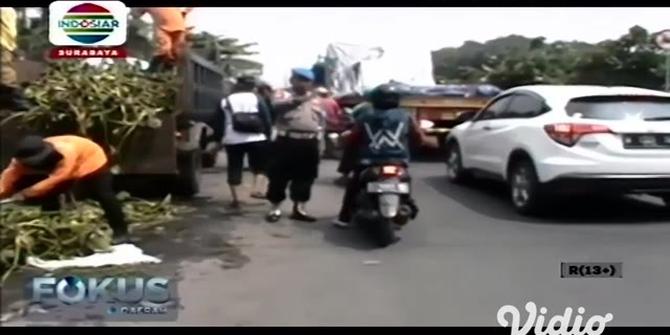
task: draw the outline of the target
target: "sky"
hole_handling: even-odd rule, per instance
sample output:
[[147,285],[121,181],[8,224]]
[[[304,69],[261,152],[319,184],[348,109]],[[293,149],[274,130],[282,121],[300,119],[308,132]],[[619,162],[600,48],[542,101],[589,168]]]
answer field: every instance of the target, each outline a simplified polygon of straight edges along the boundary
[[311,67],[319,55],[324,54],[328,44],[334,42],[361,44],[391,48],[400,56],[421,53],[429,55],[430,51],[446,47],[457,47],[467,40],[484,41],[511,34],[517,34],[530,37],[545,36],[549,42],[556,40],[579,40],[592,43],[611,38],[616,38],[626,33],[629,28],[637,24],[651,31],[670,29],[670,8],[447,8],[362,8],[210,8],[198,7],[190,14],[189,23],[197,30],[238,38],[243,42],[257,42],[259,55],[251,57],[264,64],[264,79],[275,85],[284,84],[292,67]]

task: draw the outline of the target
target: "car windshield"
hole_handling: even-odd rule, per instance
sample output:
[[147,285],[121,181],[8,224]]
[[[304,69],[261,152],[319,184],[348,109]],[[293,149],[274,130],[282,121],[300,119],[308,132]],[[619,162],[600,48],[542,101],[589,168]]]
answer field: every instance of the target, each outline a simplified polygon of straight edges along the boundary
[[650,121],[666,121],[670,120],[670,98],[651,96],[591,96],[573,99],[568,104],[566,108],[568,115],[579,118],[605,120],[627,120],[632,119]]

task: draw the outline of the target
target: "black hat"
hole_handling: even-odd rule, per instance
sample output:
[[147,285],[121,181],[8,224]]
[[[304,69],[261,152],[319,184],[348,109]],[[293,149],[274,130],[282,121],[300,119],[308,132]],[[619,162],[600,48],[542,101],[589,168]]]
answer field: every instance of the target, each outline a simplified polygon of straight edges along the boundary
[[29,135],[21,139],[17,146],[14,156],[14,158],[18,159],[22,164],[30,166],[38,166],[44,163],[47,159],[55,150],[52,145],[44,141],[44,140],[41,136]]
[[255,77],[250,75],[241,75],[236,78],[236,82],[239,84],[256,85],[257,83],[257,81]]

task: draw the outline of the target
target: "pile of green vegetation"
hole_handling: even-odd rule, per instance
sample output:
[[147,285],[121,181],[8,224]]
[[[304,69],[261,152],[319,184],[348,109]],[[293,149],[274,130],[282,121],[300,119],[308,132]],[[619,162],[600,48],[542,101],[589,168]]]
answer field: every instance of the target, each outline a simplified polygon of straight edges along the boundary
[[55,135],[67,133],[88,137],[105,144],[113,157],[122,155],[122,150],[135,131],[142,127],[157,128],[162,127],[161,114],[174,112],[178,88],[176,78],[173,72],[151,74],[143,71],[138,64],[130,64],[126,62],[117,62],[109,65],[95,66],[79,61],[68,61],[51,63],[44,76],[40,79],[30,84],[26,91],[26,96],[36,105],[28,111],[15,113],[3,119],[3,123],[18,119],[21,124],[46,135]]
[[[27,257],[32,256],[47,260],[61,260],[110,250],[112,241],[112,232],[105,219],[103,210],[94,202],[78,202],[58,212],[44,212],[38,207],[15,205],[3,205],[0,210],[0,287],[10,274],[26,263]],[[131,227],[135,231],[147,228],[173,220],[180,214],[186,212],[190,208],[172,204],[170,196],[161,201],[150,201],[131,197],[126,194],[120,194],[119,198],[123,201],[123,210]]]

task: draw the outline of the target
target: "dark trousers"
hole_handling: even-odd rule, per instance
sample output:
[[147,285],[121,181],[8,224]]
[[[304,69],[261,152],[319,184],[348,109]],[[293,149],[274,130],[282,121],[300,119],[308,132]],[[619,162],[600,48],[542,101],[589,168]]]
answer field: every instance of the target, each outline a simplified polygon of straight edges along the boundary
[[228,160],[228,166],[227,170],[228,178],[228,184],[234,186],[240,185],[242,180],[242,175],[244,164],[244,159],[246,155],[248,158],[249,164],[251,171],[255,174],[265,173],[266,168],[265,163],[267,141],[259,141],[225,146]]
[[360,180],[360,174],[364,168],[362,167],[357,167],[353,169],[353,176],[350,178],[348,180],[345,192],[343,198],[340,211],[338,216],[338,220],[348,223],[351,221],[353,211],[356,204],[356,197],[359,191],[362,186]]
[[311,197],[311,189],[315,180],[318,176],[318,169],[320,160],[318,139],[294,139],[283,137],[278,137],[272,146],[272,154],[273,156],[268,173],[269,183],[267,198],[271,202],[276,205],[286,199],[286,188],[290,185],[290,197],[293,202],[307,202]]
[[[98,202],[104,211],[106,219],[113,230],[115,234],[127,233],[127,225],[120,201],[116,197],[112,183],[112,175],[108,169],[104,168],[88,175],[78,180],[62,183],[45,195],[40,197],[27,199],[26,203],[40,205],[44,211],[56,211],[60,209],[59,195],[71,191],[78,197],[91,199]],[[33,185],[47,177],[46,175],[26,175],[19,180],[17,184],[17,189],[22,190]]]

